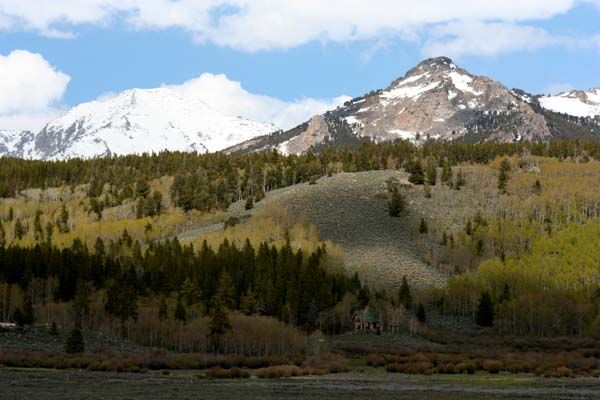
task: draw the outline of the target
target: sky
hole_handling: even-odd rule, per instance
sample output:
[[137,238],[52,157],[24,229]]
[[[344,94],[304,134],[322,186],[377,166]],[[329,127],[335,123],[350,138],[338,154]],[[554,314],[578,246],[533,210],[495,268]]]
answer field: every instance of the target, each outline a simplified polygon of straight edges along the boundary
[[600,87],[600,0],[418,0],[194,0],[0,0],[0,129],[23,129],[35,131],[79,103],[108,98],[125,89],[168,87],[183,94],[197,97],[221,112],[273,123],[285,129],[374,89],[383,88],[425,58],[444,55],[474,74],[491,76],[510,87],[517,87],[533,93],[555,93],[566,90]]

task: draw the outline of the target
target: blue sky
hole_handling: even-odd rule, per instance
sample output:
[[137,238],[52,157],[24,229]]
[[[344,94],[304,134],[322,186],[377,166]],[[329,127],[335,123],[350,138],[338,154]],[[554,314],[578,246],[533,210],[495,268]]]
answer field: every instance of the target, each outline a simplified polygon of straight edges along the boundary
[[[44,121],[79,103],[134,87],[149,88],[164,85],[181,85],[208,73],[203,84],[192,88],[203,91],[208,103],[227,92],[231,98],[214,100],[212,106],[258,119],[273,119],[281,125],[291,125],[344,99],[338,96],[357,96],[373,89],[384,87],[427,56],[448,55],[459,65],[474,73],[493,77],[512,87],[518,87],[536,93],[572,88],[600,87],[600,0],[454,1],[421,0],[422,6],[406,1],[373,0],[368,7],[355,0],[321,2],[312,0],[281,2],[265,0],[92,0],[74,3],[70,0],[56,0],[52,8],[43,7],[45,0],[0,0],[0,90],[0,128],[37,129]],[[246,112],[245,104],[255,98],[265,105]],[[10,103],[11,91],[20,91],[18,106]],[[216,84],[206,82],[219,74],[226,75]],[[221,91],[219,84],[232,84],[230,91]],[[10,57],[17,51],[27,52],[21,57]],[[23,92],[32,91],[32,99],[27,99]],[[25,77],[23,71],[32,71]]]

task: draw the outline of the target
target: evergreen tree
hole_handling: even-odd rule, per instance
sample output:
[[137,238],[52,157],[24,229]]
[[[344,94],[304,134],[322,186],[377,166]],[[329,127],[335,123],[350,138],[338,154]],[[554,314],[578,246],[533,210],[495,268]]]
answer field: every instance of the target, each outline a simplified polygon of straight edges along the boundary
[[32,325],[34,323],[35,319],[33,307],[30,299],[26,298],[23,304],[22,308],[19,308],[15,311],[14,316],[15,323],[20,327]]
[[253,196],[248,196],[246,199],[245,205],[245,209],[248,210],[250,210],[254,208],[254,200]]
[[198,303],[201,299],[202,293],[198,286],[190,277],[186,277],[182,285],[181,293],[185,302],[188,306]]
[[125,324],[129,319],[136,320],[138,315],[137,300],[137,291],[130,281],[126,279],[116,279],[109,287],[107,294],[105,305],[105,310],[111,315],[119,319],[121,323],[122,334],[124,337],[125,331]]
[[536,179],[536,180],[533,186],[533,193],[536,195],[540,195],[542,192],[542,187],[539,179]]
[[69,214],[67,210],[66,206],[63,202],[60,213],[59,218],[56,225],[57,225],[59,230],[61,233],[65,233],[69,232],[69,224],[68,226],[69,218]]
[[181,296],[178,297],[178,298],[174,316],[177,321],[183,324],[187,323],[187,313],[183,305],[181,300]]
[[494,316],[495,318],[494,306],[493,302],[489,293],[484,291],[481,295],[478,306],[476,317],[476,322],[478,326],[485,327],[489,327],[493,326]]
[[424,218],[421,218],[420,226],[419,227],[419,231],[421,234],[425,234],[428,233],[428,227],[426,222]]
[[426,178],[427,184],[432,185],[430,186],[435,186],[437,181],[437,170],[436,166],[435,161],[431,160],[429,160],[427,164]]
[[445,162],[442,168],[441,179],[442,182],[450,187],[452,187],[452,175],[453,177],[452,169],[449,164],[448,162]]
[[25,234],[26,232],[24,227],[22,223],[21,222],[20,218],[17,218],[15,222],[14,229],[14,236],[15,240],[21,240]]
[[209,329],[209,338],[212,344],[213,351],[218,354],[221,350],[221,337],[232,329],[226,310],[223,305],[218,295],[213,300],[211,317]]
[[415,314],[416,317],[419,322],[424,323],[426,322],[426,314],[424,306],[422,303],[419,303]]
[[165,297],[161,295],[161,299],[159,307],[159,312],[158,316],[160,321],[162,322],[166,321],[169,317],[168,316],[168,308]]
[[144,199],[148,197],[150,193],[150,188],[148,184],[145,180],[141,179],[136,182],[136,190],[135,192],[136,198],[144,198]]
[[0,249],[6,246],[6,233],[2,222],[0,222]]
[[424,197],[427,198],[431,198],[432,196],[432,191],[431,186],[427,183],[423,185],[424,191]]
[[220,300],[220,304],[224,307],[228,309],[234,309],[235,305],[235,288],[230,274],[226,272],[222,272],[219,278],[217,295]]
[[454,189],[457,190],[458,190],[466,184],[466,181],[462,171],[462,169],[459,169],[456,175],[456,177],[454,181]]
[[14,211],[12,206],[11,206],[8,213],[7,220],[8,222],[12,222],[14,218]]
[[448,237],[446,232],[444,231],[442,235],[441,243],[441,246],[446,246],[448,243]]
[[469,236],[471,236],[473,233],[473,229],[472,224],[470,219],[469,219],[466,224],[465,227],[465,233]]
[[399,217],[403,212],[405,210],[406,204],[404,196],[400,193],[397,187],[393,187],[391,191],[391,198],[388,204],[388,211],[390,216],[395,217]]
[[412,296],[409,285],[408,284],[406,276],[403,276],[401,285],[398,296],[399,304],[403,304],[406,309],[410,309],[412,306]]
[[51,335],[53,336],[57,336],[58,334],[58,330],[57,325],[55,321],[53,321],[51,325],[50,332]]
[[34,237],[36,241],[40,241],[43,240],[43,236],[44,234],[42,225],[41,220],[41,215],[44,213],[40,210],[37,210],[35,215],[34,222]]
[[252,315],[258,313],[258,306],[256,298],[251,288],[247,292],[242,298],[240,306],[240,310],[243,314],[248,315]]
[[49,243],[51,243],[53,234],[54,232],[54,226],[51,221],[48,221],[45,228],[46,237],[46,241]]
[[420,161],[418,159],[411,167],[410,175],[408,180],[413,184],[417,185],[421,185],[424,184],[425,180],[423,169]]
[[83,334],[80,327],[76,326],[71,330],[65,342],[64,351],[69,354],[73,354],[82,353],[85,351],[85,344]]
[[503,159],[500,165],[499,173],[498,178],[498,185],[497,185],[500,192],[501,193],[506,193],[507,184],[509,179],[509,173],[511,169],[511,167],[510,163],[507,159]]

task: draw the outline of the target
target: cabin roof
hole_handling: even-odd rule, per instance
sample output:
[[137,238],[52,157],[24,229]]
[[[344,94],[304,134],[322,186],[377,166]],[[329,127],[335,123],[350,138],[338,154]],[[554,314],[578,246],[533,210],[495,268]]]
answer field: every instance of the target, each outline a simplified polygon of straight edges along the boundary
[[377,310],[369,309],[371,308],[367,308],[363,310],[355,310],[354,315],[362,321],[369,322],[379,322],[380,320],[380,314]]

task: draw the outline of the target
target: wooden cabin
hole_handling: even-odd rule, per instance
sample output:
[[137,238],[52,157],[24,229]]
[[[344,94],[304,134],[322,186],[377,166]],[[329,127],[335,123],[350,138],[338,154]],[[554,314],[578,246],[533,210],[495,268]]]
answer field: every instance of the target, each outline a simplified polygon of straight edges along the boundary
[[352,317],[352,321],[354,328],[354,332],[362,333],[381,334],[381,316],[379,312],[368,307],[363,310],[358,310],[353,313]]

